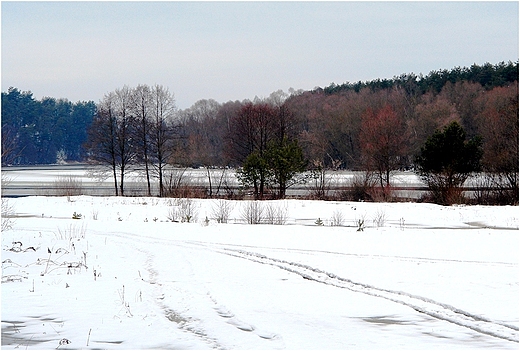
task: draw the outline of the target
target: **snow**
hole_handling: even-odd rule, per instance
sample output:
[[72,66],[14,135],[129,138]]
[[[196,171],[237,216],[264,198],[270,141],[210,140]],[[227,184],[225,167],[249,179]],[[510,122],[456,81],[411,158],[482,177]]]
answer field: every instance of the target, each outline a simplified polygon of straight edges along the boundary
[[[54,197],[32,196],[7,200],[15,212],[13,228],[2,233],[2,349],[13,349],[396,349],[518,349],[519,306],[518,243],[518,207],[454,206],[408,203],[363,203],[290,200],[261,202],[265,218],[270,208],[282,216],[283,225],[245,224],[244,215],[247,201],[190,200],[191,223],[167,221],[175,209],[176,219],[182,219],[182,201],[173,199],[97,197]],[[217,223],[213,212],[224,203],[233,208],[226,223]],[[365,221],[363,231],[358,231],[360,219]],[[81,214],[81,219],[73,219],[73,213]],[[324,222],[322,226],[316,224],[318,217]]]

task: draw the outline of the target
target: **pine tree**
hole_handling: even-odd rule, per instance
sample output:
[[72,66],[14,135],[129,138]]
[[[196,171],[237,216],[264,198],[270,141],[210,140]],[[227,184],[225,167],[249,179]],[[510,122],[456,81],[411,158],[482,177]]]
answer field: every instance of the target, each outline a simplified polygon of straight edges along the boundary
[[480,137],[476,137],[466,141],[466,134],[463,128],[456,122],[452,122],[441,131],[438,130],[428,138],[425,144],[421,149],[420,154],[415,161],[416,167],[416,171],[423,180],[428,186],[432,194],[434,202],[445,205],[451,204],[461,199],[462,187],[464,183],[471,173],[480,171],[481,166],[480,161],[483,153],[482,148],[482,141]]

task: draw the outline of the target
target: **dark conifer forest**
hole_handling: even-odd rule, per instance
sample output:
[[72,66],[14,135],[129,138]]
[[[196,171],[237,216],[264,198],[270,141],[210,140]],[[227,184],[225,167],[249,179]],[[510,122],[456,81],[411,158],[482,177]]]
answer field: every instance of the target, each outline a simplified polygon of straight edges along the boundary
[[1,121],[2,137],[2,165],[10,165],[51,164],[68,161],[83,161],[85,157],[83,144],[86,140],[88,127],[90,127],[96,112],[96,105],[93,101],[73,103],[65,99],[58,99],[47,97],[36,101],[30,91],[21,91],[16,88],[11,88],[6,92],[2,92],[2,117]]

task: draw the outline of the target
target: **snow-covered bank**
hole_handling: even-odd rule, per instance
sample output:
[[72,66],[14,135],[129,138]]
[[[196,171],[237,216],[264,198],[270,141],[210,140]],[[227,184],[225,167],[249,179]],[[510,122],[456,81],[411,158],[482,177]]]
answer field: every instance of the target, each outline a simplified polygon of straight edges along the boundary
[[[151,198],[101,198],[82,196],[73,198],[32,197],[9,200],[17,215],[13,229],[2,234],[2,348],[58,349],[226,348],[259,349],[430,349],[493,348],[518,349],[518,207],[453,206],[445,207],[428,204],[398,203],[394,204],[330,202],[293,200],[262,202],[264,222],[274,212],[284,225],[246,225],[247,201],[190,200],[191,223],[171,223],[168,218],[183,219],[183,203],[175,200]],[[228,223],[217,223],[215,214],[225,204],[229,206]],[[72,219],[73,213],[81,214],[81,219]]]

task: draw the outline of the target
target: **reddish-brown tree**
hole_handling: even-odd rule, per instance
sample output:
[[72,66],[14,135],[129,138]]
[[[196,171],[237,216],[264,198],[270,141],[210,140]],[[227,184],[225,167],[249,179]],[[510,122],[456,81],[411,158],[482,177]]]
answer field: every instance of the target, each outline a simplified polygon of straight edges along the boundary
[[507,200],[513,203],[518,203],[519,143],[519,108],[518,85],[517,83],[507,87],[498,87],[489,92],[482,98],[485,108],[478,117],[479,127],[478,133],[483,136],[484,148],[484,154],[482,160],[483,167],[497,184],[493,184],[499,189],[507,186],[509,195]]
[[406,155],[406,136],[404,119],[396,113],[390,105],[385,105],[382,109],[375,111],[369,108],[365,112],[362,116],[362,125],[360,135],[360,140],[363,158],[366,170],[373,171],[377,174],[381,188],[389,187],[391,172],[400,168],[402,160],[402,156]]

